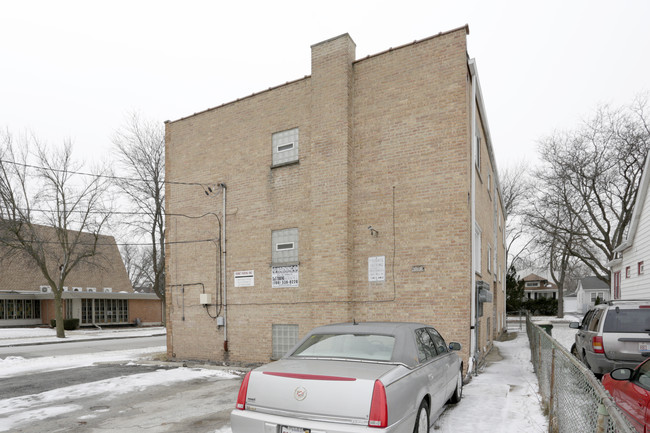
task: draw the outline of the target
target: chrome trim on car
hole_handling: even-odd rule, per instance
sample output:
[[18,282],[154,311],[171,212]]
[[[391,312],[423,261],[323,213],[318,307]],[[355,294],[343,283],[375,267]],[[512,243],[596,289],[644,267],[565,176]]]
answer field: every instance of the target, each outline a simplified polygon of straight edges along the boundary
[[276,409],[271,409],[267,407],[263,407],[247,405],[246,409],[255,412],[278,416],[307,420],[311,421],[326,422],[367,426],[368,422],[368,419],[356,418],[344,418],[321,415],[287,411]]

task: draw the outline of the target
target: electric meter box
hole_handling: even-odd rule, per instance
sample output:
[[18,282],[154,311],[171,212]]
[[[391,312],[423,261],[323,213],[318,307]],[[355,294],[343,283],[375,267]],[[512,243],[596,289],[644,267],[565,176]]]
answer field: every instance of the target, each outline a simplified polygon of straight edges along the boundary
[[200,294],[200,304],[202,305],[206,305],[211,303],[211,295],[209,294]]

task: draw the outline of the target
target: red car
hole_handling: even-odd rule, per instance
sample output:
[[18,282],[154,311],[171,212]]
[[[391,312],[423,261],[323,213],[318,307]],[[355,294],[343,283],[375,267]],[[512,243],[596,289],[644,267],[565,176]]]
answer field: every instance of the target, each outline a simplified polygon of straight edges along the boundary
[[609,392],[618,406],[640,433],[650,433],[650,358],[639,365],[635,369],[625,368],[615,369],[610,373],[603,376],[602,382],[604,386]]

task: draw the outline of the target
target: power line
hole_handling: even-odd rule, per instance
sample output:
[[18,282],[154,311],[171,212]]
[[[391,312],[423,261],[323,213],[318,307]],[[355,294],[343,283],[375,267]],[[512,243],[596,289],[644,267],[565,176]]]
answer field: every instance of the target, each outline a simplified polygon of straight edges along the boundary
[[[99,243],[84,243],[80,242],[75,244],[81,246],[111,246],[115,245],[120,246],[148,246],[152,243]],[[171,241],[165,242],[164,241],[164,245],[181,244],[201,243],[208,242],[216,242],[218,239],[201,239],[199,240]],[[39,244],[52,244],[57,245],[61,242],[49,241],[43,241],[33,240],[24,242],[24,243]],[[16,241],[11,239],[6,239],[0,238],[0,242],[4,242],[8,243]],[[0,247],[4,246],[0,244]]]
[[[10,164],[24,167],[39,170],[52,171],[54,172],[74,174],[98,178],[102,178],[114,180],[120,180],[138,182],[148,182],[144,179],[123,177],[110,175],[97,174],[67,170],[58,169],[39,166],[0,159],[0,163],[6,164]],[[194,182],[185,182],[161,180],[160,182],[164,184],[181,185],[200,186],[205,190],[205,184]]]
[[[71,210],[64,213],[97,214],[134,215],[143,215],[154,216],[155,214],[150,212],[122,211],[93,211],[75,210]],[[201,215],[191,215],[175,213],[162,213],[166,216],[179,217],[183,217],[195,219],[202,218],[206,216],[211,215],[216,216],[214,212],[208,212]],[[21,208],[17,208],[23,212],[31,212],[54,213],[58,211],[51,209],[35,209],[33,208],[29,209]]]

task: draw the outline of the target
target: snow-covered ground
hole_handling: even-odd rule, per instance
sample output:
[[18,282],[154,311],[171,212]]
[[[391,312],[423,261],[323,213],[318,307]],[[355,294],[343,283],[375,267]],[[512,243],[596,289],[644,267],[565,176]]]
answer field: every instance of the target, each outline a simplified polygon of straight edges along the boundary
[[[167,370],[159,370],[155,372],[125,376],[78,385],[74,385],[36,394],[0,400],[0,431],[9,431],[27,422],[46,419],[79,410],[83,406],[73,403],[76,401],[94,399],[106,394],[110,394],[112,398],[118,398],[122,395],[141,391],[146,388],[163,384],[170,386],[177,382],[182,382],[213,377],[226,378],[235,378],[236,376],[217,370],[182,368]],[[89,419],[88,416],[77,419]],[[0,361],[0,366],[4,365]]]
[[52,371],[84,367],[90,366],[99,362],[123,362],[127,363],[150,358],[151,355],[166,352],[165,346],[160,346],[142,349],[126,350],[86,354],[78,354],[66,356],[52,356],[29,358],[28,359],[18,356],[8,356],[3,359],[0,357],[0,378],[12,377],[24,374],[30,374],[48,371]]
[[[0,432],[17,430],[30,431],[31,426],[78,411],[84,408],[80,402],[118,399],[130,393],[136,394],[154,386],[170,386],[182,382],[230,379],[240,377],[232,372],[213,368],[180,368],[162,369],[147,373],[135,374],[60,388],[49,391],[12,398],[2,399],[0,391]],[[151,360],[152,355],[166,352],[165,346],[141,349],[113,351],[85,354],[38,357],[26,359],[18,356],[7,356],[0,359],[0,379],[52,371],[90,366],[96,363],[118,362],[128,364],[135,364]],[[69,340],[77,340],[144,337],[164,334],[164,328],[145,328],[67,331],[65,340],[57,339],[54,330],[39,328],[10,328],[0,329],[0,345],[5,346],[33,343],[60,343]],[[96,412],[76,418],[82,423],[97,416]]]
[[56,330],[52,328],[39,328],[0,328],[0,346],[9,346],[19,344],[30,344],[55,343],[93,339],[141,337],[159,335],[164,335],[166,331],[165,327],[119,328],[105,328],[101,329],[91,328],[86,328],[64,332],[66,336],[63,340],[56,337]]
[[[493,361],[465,387],[463,400],[457,405],[449,406],[436,422],[432,430],[442,433],[485,432],[546,432],[549,426],[541,408],[537,380],[533,372],[526,332],[515,330],[517,338],[503,342],[495,342],[495,346],[502,358]],[[114,378],[21,397],[0,400],[0,431],[9,431],[36,419],[47,420],[79,409],[77,402],[107,394],[123,396],[127,393],[141,392],[152,386],[170,385],[202,379],[209,380],[234,377],[231,372],[204,368],[179,368]],[[26,359],[9,357],[0,360],[0,378],[56,369],[62,366],[86,366],[97,362],[120,361],[137,363],[154,353],[164,351],[164,347],[148,349],[98,353],[65,357],[53,357]],[[33,329],[1,329],[0,341],[26,342],[42,338],[57,339],[50,334],[38,335],[51,330]],[[100,331],[80,331],[71,331],[66,338],[102,338]],[[232,433],[227,420],[223,425],[215,424],[212,433]],[[237,394],[234,389],[232,397],[224,396],[227,401],[234,403]],[[188,404],[179,396],[179,405]]]
[[559,342],[562,346],[568,350],[570,350],[575,340],[576,329],[569,328],[569,322],[579,322],[583,319],[581,315],[571,314],[567,314],[561,319],[554,317],[532,317],[531,320],[536,323],[549,322],[553,325],[551,332],[553,338]]

